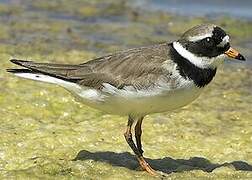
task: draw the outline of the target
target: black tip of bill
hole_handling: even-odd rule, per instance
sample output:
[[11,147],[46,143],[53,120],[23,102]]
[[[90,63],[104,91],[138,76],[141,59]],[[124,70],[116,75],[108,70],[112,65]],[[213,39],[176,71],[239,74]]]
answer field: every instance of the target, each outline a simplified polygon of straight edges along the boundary
[[238,60],[245,61],[246,60],[244,56],[239,53],[239,54],[234,58]]

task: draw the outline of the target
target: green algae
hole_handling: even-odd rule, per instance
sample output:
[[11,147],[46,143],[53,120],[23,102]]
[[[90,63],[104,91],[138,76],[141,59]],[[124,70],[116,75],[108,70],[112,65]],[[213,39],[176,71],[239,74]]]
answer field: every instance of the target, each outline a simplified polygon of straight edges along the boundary
[[[22,6],[0,5],[0,56],[1,60],[0,83],[0,111],[1,115],[0,158],[0,178],[9,179],[84,179],[157,179],[138,169],[138,165],[123,137],[126,123],[126,117],[107,115],[77,102],[68,92],[56,86],[15,78],[4,70],[14,66],[7,60],[13,57],[28,59],[45,62],[71,63],[80,63],[100,55],[122,49],[174,39],[185,30],[196,24],[210,22],[223,25],[234,39],[234,46],[240,47],[247,57],[252,57],[250,50],[242,46],[242,41],[251,41],[251,22],[239,21],[224,17],[216,19],[178,17],[158,12],[147,12],[143,10],[135,9],[122,2],[107,1],[102,8],[99,1],[26,1]],[[252,178],[251,170],[252,156],[252,120],[252,93],[252,68],[247,64],[227,63],[219,71],[214,81],[200,98],[188,106],[176,111],[147,116],[143,125],[143,144],[146,158],[154,168],[167,179],[247,179]],[[27,3],[32,3],[33,11],[25,11]],[[65,19],[55,15],[64,15]],[[94,18],[93,23],[89,18]]]

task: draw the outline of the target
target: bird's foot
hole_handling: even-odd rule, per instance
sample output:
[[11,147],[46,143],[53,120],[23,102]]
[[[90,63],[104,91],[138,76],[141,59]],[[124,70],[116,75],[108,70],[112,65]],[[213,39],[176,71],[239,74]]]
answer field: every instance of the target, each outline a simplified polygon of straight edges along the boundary
[[141,158],[138,158],[139,163],[142,169],[146,171],[151,175],[156,176],[157,174],[155,170],[147,163],[143,157],[139,157]]

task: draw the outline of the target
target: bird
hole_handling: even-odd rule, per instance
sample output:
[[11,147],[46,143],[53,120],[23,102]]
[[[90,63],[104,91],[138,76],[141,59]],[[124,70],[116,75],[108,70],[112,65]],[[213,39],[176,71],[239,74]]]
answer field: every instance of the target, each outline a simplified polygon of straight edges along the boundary
[[[86,62],[79,64],[40,63],[31,61],[16,59],[10,59],[11,62],[24,68],[15,68],[7,69],[7,71],[15,75],[23,78],[55,84],[64,88],[72,94],[77,100],[89,106],[107,113],[129,117],[124,135],[126,141],[134,153],[138,161],[141,168],[153,176],[158,174],[146,161],[143,155],[143,151],[141,139],[142,131],[142,123],[145,116],[150,114],[171,111],[182,107],[194,101],[203,91],[213,79],[216,74],[217,69],[224,61],[225,57],[245,61],[244,56],[230,46],[230,36],[219,26],[212,24],[200,24],[189,29],[177,40],[170,42],[166,41],[158,44],[135,48],[120,51],[96,58]],[[135,142],[133,139],[133,134],[135,137]],[[135,132],[132,132],[133,127]]]

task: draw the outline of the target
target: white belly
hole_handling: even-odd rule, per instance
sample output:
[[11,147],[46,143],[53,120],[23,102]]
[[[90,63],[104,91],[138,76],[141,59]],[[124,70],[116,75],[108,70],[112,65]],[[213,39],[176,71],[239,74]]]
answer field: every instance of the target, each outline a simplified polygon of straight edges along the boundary
[[104,88],[101,90],[97,90],[86,87],[81,86],[77,84],[56,78],[41,74],[25,73],[19,73],[15,75],[26,78],[50,83],[59,85],[63,87],[69,91],[80,101],[92,107],[111,114],[126,115],[138,115],[143,116],[148,114],[155,113],[163,112],[173,110],[179,108],[188,104],[194,100],[199,96],[203,89],[195,86],[191,80],[185,79],[178,75],[178,73],[173,73],[176,86],[172,88],[172,85],[168,83],[162,83],[162,81],[154,87],[150,89],[141,90],[137,90],[130,86],[126,87],[123,89],[118,89],[110,84],[104,83]]
[[94,108],[111,114],[124,115],[139,115],[143,116],[148,114],[164,112],[180,108],[188,104],[194,100],[199,96],[203,89],[195,86],[190,87],[173,90],[163,90],[157,93],[140,92],[130,93],[124,90],[121,90],[122,92],[109,93],[96,91],[97,90],[90,90],[90,89],[78,94],[74,93],[78,100]]

